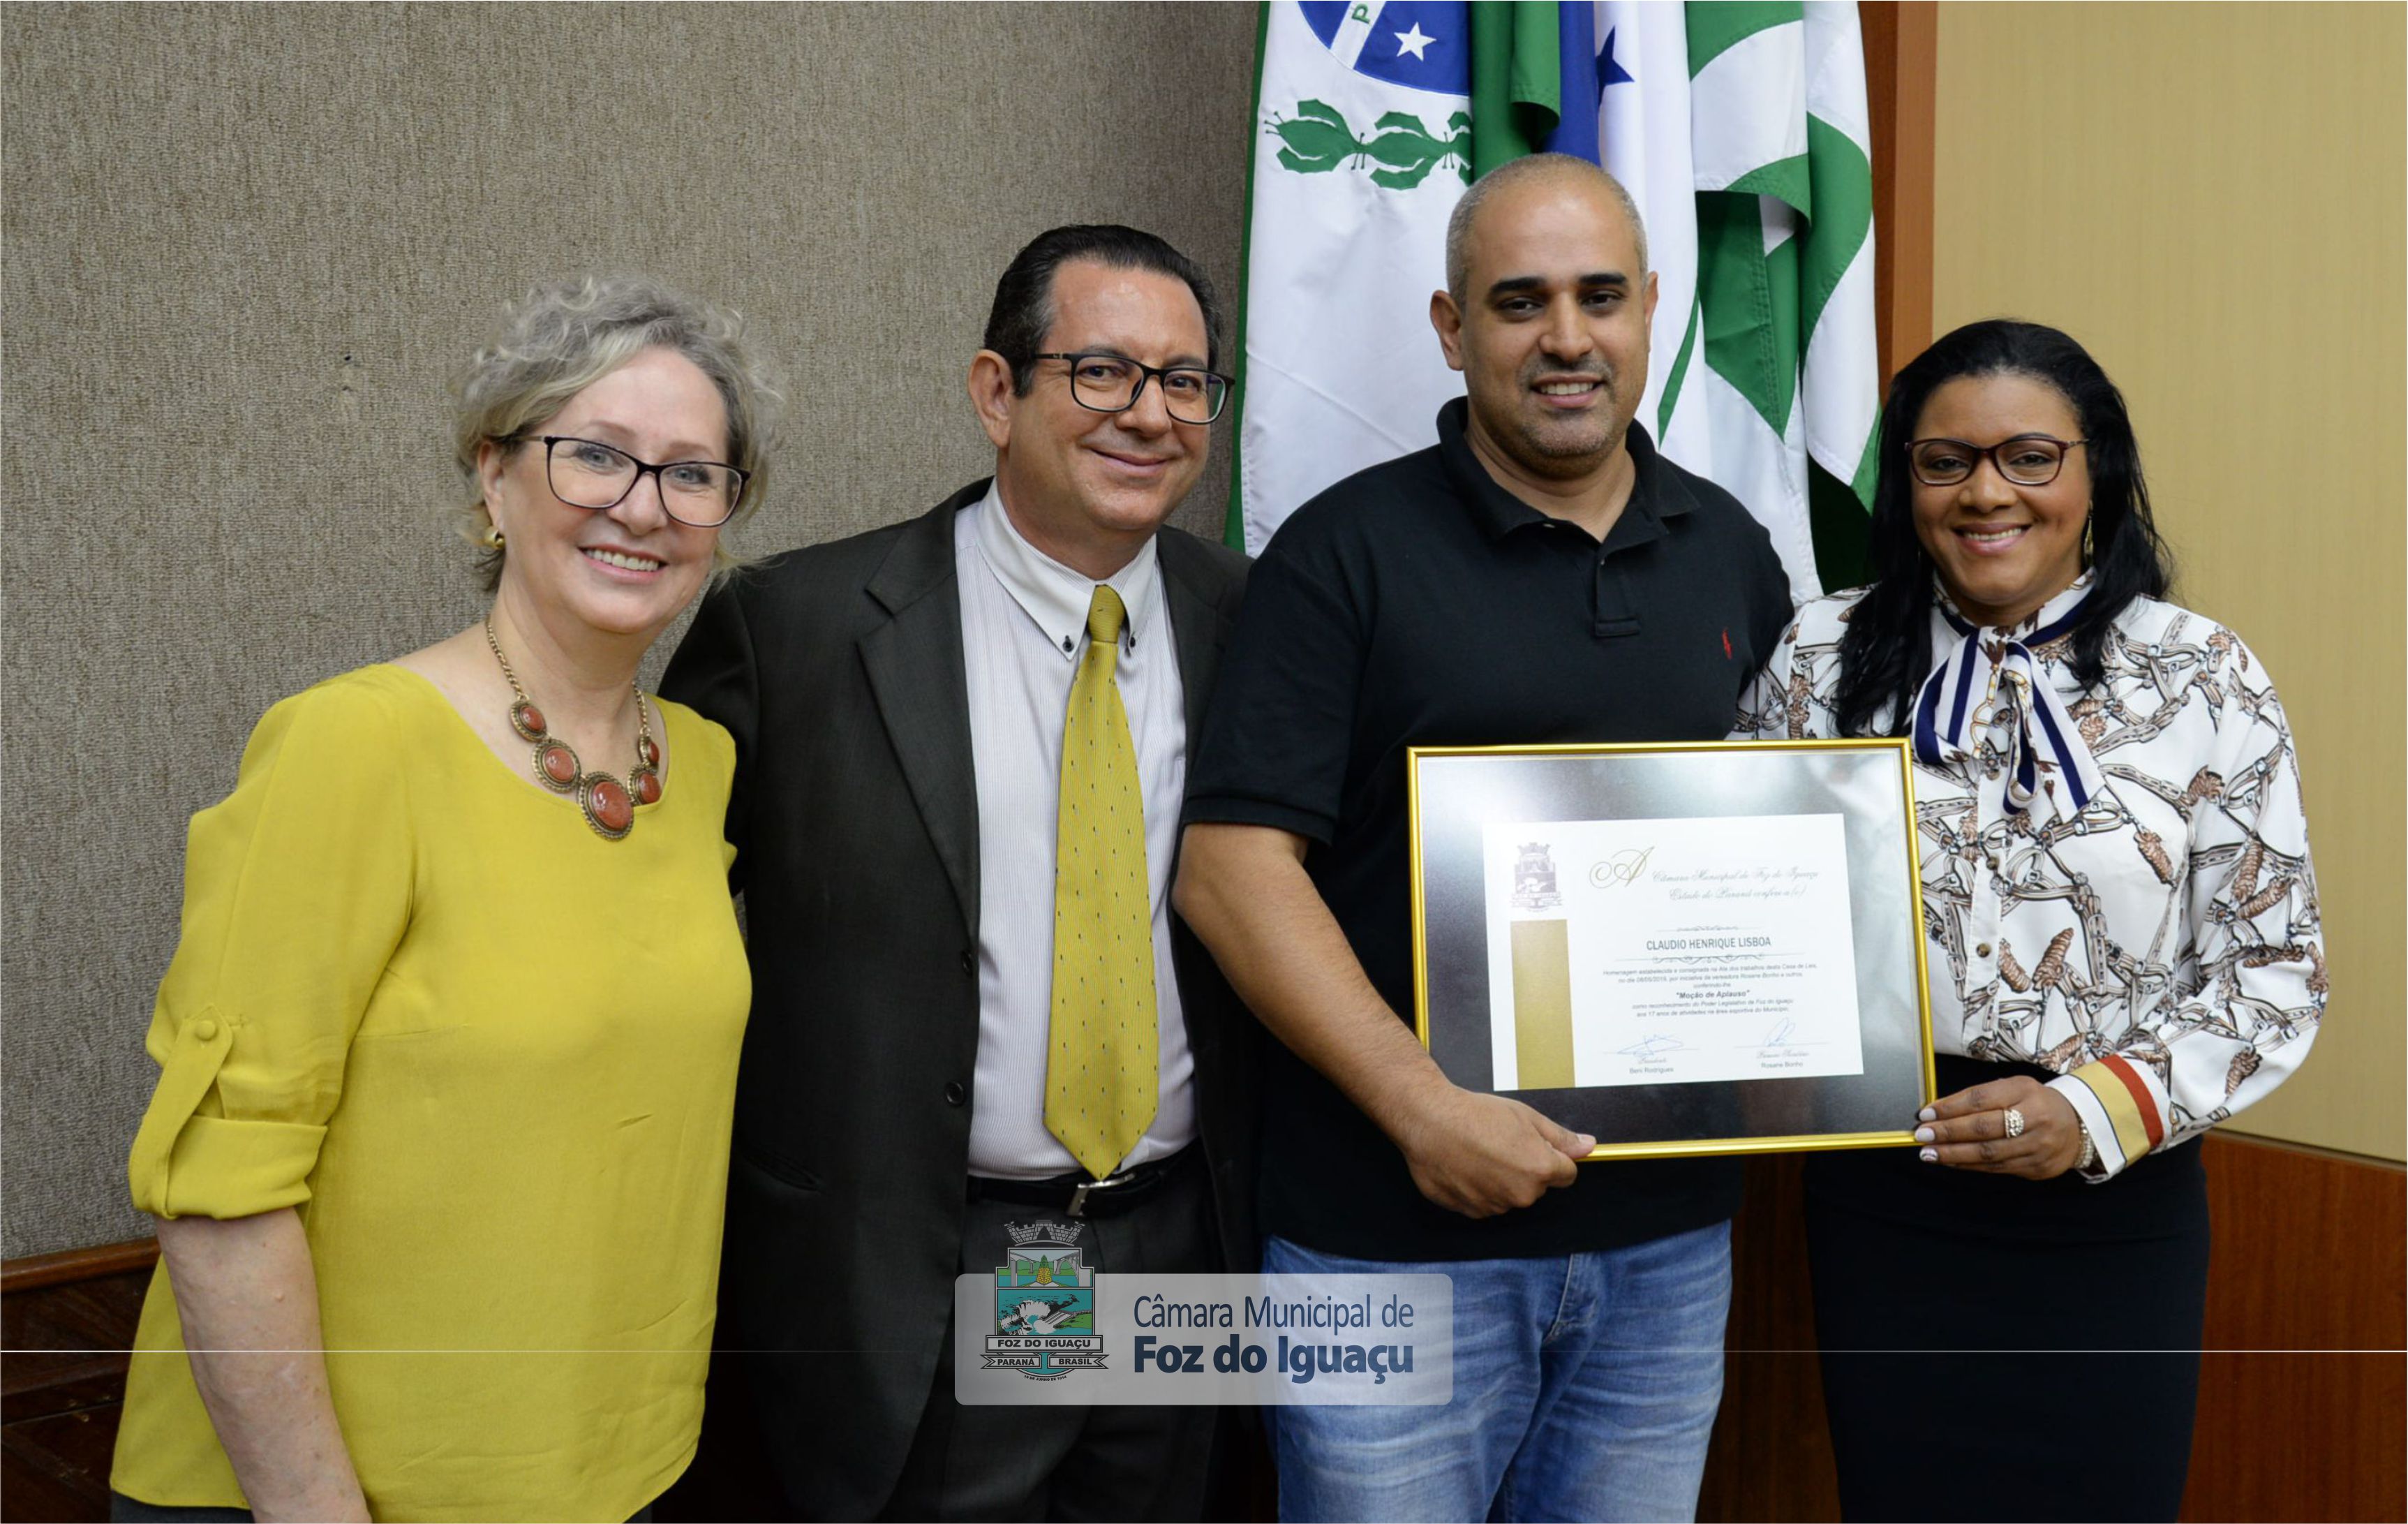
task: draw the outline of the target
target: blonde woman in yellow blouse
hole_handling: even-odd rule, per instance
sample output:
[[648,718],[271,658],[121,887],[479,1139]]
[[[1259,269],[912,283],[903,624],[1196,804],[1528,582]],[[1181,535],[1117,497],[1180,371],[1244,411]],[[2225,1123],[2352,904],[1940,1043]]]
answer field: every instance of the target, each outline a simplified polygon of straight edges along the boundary
[[118,1519],[621,1519],[641,1516],[692,1458],[702,1407],[736,1066],[750,983],[725,884],[724,818],[735,756],[724,729],[638,689],[638,664],[721,560],[720,527],[757,503],[773,404],[728,314],[637,278],[540,286],[461,380],[456,442],[494,599],[485,619],[433,647],[329,680],[272,708],[251,739],[233,795],[192,822],[180,945],[161,989],[147,1045],[163,1071],[130,1158],[136,1203],[157,1216],[165,1261],[144,1309],[112,1477]]

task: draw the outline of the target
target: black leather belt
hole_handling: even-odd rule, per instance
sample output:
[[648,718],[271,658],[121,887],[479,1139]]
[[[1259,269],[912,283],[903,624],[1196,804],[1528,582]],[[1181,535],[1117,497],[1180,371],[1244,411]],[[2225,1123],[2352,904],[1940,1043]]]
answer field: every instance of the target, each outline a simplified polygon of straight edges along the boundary
[[1169,1157],[1140,1165],[1099,1180],[1082,1171],[1046,1179],[1025,1181],[972,1175],[967,1179],[970,1200],[1043,1207],[1074,1219],[1116,1215],[1155,1191],[1202,1152],[1193,1143]]

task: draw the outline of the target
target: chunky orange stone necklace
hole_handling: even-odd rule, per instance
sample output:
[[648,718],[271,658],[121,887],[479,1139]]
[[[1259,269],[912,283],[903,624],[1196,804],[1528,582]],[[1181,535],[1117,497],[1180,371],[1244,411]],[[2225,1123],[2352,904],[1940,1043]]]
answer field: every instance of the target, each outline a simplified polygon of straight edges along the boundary
[[550,735],[541,712],[527,697],[500,647],[488,614],[483,632],[515,698],[509,716],[514,732],[533,745],[535,779],[553,792],[574,795],[593,830],[612,841],[625,837],[632,830],[635,805],[656,803],[663,795],[658,749],[651,734],[648,707],[639,685],[632,685],[638,713],[638,762],[624,784],[604,771],[584,771],[571,746]]

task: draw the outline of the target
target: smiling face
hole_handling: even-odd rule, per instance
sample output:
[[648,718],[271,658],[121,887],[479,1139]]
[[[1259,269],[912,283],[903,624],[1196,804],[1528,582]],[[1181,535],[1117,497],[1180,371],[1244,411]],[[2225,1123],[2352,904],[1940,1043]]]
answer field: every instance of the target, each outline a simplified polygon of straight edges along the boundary
[[1465,373],[1472,441],[1484,454],[1542,480],[1566,482],[1594,476],[1619,452],[1647,381],[1650,322],[1656,296],[1654,277],[1642,272],[1635,230],[1612,190],[1585,177],[1550,174],[1502,188],[1481,208],[1465,239],[1466,277],[1463,306],[1443,291],[1433,297],[1432,315],[1449,365]]
[[[1099,581],[1126,565],[1192,487],[1209,454],[1210,425],[1176,423],[1165,410],[1160,381],[1150,378],[1133,407],[1118,413],[1095,412],[1074,400],[1068,366],[1061,360],[1039,360],[1026,395],[1014,395],[1009,363],[992,351],[982,351],[973,364],[969,392],[996,450],[1002,499],[1017,530],[1042,553]],[[1050,290],[1054,321],[1039,349],[1055,353],[1106,352],[1156,367],[1206,367],[1209,339],[1201,309],[1185,282],[1173,275],[1074,259],[1057,268]]]
[[552,418],[525,431],[531,438],[509,449],[489,442],[480,451],[480,474],[489,512],[508,540],[501,596],[548,620],[564,614],[597,631],[652,639],[695,597],[709,577],[719,530],[681,525],[666,513],[656,475],[647,472],[614,508],[596,511],[566,504],[551,489],[543,435],[597,440],[649,463],[729,460],[726,410],[718,388],[694,362],[667,348],[647,349],[580,392]]
[[[2042,487],[2009,482],[1991,460],[1982,459],[1965,481],[1944,488],[1912,482],[1914,530],[1953,600],[1966,616],[1993,628],[2019,624],[2075,581],[2082,571],[2082,539],[2092,497],[2087,449],[2068,450],[2056,479]],[[1949,439],[1984,448],[2029,433],[2074,441],[2084,435],[2071,402],[2049,383],[2025,374],[1960,377],[1935,388],[1911,432],[1912,439]]]

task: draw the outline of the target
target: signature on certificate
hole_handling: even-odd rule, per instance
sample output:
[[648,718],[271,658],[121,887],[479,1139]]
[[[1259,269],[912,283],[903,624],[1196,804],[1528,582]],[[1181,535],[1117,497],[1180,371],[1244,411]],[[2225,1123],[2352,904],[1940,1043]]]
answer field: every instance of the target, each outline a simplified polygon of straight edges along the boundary
[[1660,1035],[1652,1035],[1618,1050],[1619,1054],[1645,1060],[1652,1060],[1666,1053],[1684,1050],[1687,1046],[1678,1039]]
[[1794,1020],[1783,1017],[1769,1030],[1758,1046],[1769,1048],[1784,1045],[1789,1042],[1796,1027]]

